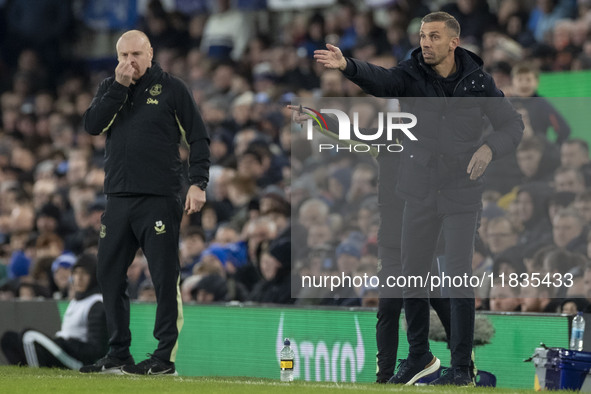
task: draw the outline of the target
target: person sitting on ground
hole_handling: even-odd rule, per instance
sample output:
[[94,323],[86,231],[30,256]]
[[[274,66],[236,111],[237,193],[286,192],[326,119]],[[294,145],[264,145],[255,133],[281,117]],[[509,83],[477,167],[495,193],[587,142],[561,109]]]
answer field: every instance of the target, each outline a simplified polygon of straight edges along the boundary
[[69,303],[63,319],[61,330],[56,333],[53,340],[36,330],[26,330],[21,333],[7,331],[0,340],[2,351],[9,363],[13,365],[27,365],[31,367],[48,367],[67,368],[77,370],[84,364],[91,364],[101,357],[108,350],[108,337],[105,312],[96,276],[96,269],[97,261],[95,256],[90,254],[83,254],[77,260],[72,269],[72,285],[74,292],[74,299]]

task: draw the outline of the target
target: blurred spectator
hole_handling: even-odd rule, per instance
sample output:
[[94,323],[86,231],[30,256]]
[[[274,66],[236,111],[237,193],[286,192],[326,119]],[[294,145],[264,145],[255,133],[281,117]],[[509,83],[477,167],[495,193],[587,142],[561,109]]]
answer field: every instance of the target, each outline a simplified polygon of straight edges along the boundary
[[583,174],[579,170],[572,168],[564,167],[560,167],[554,171],[554,187],[556,191],[561,192],[571,192],[576,194],[581,193],[585,190],[585,180]]
[[547,33],[551,32],[557,22],[562,19],[567,18],[572,16],[574,12],[574,2],[567,0],[538,0],[536,3],[537,5],[530,14],[528,25],[529,29],[533,31],[535,39],[539,42],[544,42],[547,38]]
[[282,240],[276,243],[271,243],[268,250],[262,253],[259,270],[261,274],[262,278],[255,286],[249,295],[247,300],[266,303],[290,304],[294,301],[291,297],[291,278],[290,274],[291,268],[291,240]]
[[494,312],[517,312],[521,311],[521,300],[519,297],[519,287],[501,286],[493,286],[490,291],[490,310]]
[[496,256],[510,248],[516,246],[518,241],[518,233],[511,222],[507,217],[501,216],[488,221],[486,235],[489,248],[493,256]]
[[53,262],[51,268],[53,275],[53,281],[56,287],[53,297],[55,299],[68,299],[70,295],[70,284],[72,272],[72,267],[76,261],[76,257],[70,253],[64,253],[57,257]]
[[525,63],[521,63],[513,67],[511,72],[512,78],[512,86],[511,93],[520,99],[513,99],[512,102],[524,108],[527,113],[534,134],[547,139],[547,130],[551,127],[556,135],[556,143],[560,144],[565,141],[569,137],[571,130],[566,120],[554,106],[547,100],[539,96],[537,91],[539,83],[539,71],[530,64]]
[[248,41],[252,34],[252,22],[249,14],[236,10],[231,10],[230,0],[217,0],[217,12],[209,17],[206,21],[201,39],[201,51],[210,57],[216,59],[224,59],[230,57],[235,60],[239,60],[245,51]]
[[562,303],[560,307],[560,313],[563,313],[571,315],[575,315],[579,312],[583,312],[588,308],[589,304],[587,300],[579,298],[566,298]]
[[591,185],[591,160],[589,156],[589,147],[587,141],[579,138],[565,140],[561,147],[561,166],[564,167],[577,169],[582,172],[585,179],[585,185]]
[[224,301],[227,291],[226,281],[222,276],[211,274],[203,277],[199,281],[192,291],[191,290],[192,297],[198,304],[208,304],[214,302]]
[[239,234],[235,228],[229,225],[220,225],[217,229],[215,236],[212,242],[223,245],[236,242],[238,241]]
[[521,310],[523,312],[548,313],[557,313],[560,301],[556,299],[556,292],[554,287],[538,286],[534,287],[531,283],[529,286],[523,286],[520,288]]
[[206,246],[205,234],[201,228],[197,226],[191,226],[183,230],[181,239],[180,250],[181,280],[182,280],[191,275],[194,267],[200,259],[202,253]]
[[505,251],[494,258],[492,271],[494,278],[498,278],[502,273],[506,278],[513,274],[521,274],[526,272],[527,270],[523,262],[523,253],[520,249],[516,248],[510,248]]
[[[345,240],[339,244],[335,251],[336,261],[336,267],[338,275],[343,275],[353,277],[359,268],[361,256],[361,251],[359,246],[349,240]],[[353,306],[361,306],[361,301],[353,286],[348,286],[343,283],[340,288],[335,287],[332,292],[327,288],[325,298],[322,303],[326,305]]]
[[491,27],[496,20],[490,11],[487,1],[483,0],[457,0],[459,1],[447,4],[441,7],[441,11],[447,12],[456,18],[462,28],[460,36],[463,43],[476,44],[481,44],[483,33]]
[[487,71],[491,74],[498,88],[506,94],[504,95],[510,95],[512,87],[511,72],[511,65],[504,61],[498,61],[489,66]]
[[323,201],[319,199],[309,199],[303,203],[299,209],[298,222],[304,227],[308,229],[315,224],[326,224],[328,220],[329,208],[327,204]]
[[517,164],[523,176],[522,184],[530,182],[539,181],[547,182],[551,180],[555,171],[559,164],[558,157],[558,150],[554,146],[538,137],[533,136],[528,138],[524,138],[517,147],[516,154]]
[[524,245],[533,245],[531,244],[541,245],[549,240],[551,235],[551,225],[547,213],[547,202],[552,190],[547,184],[540,182],[536,182],[524,185],[519,188],[516,199],[517,207],[517,217],[520,225],[523,229],[520,234],[519,244]]
[[557,247],[565,249],[573,252],[577,252],[582,254],[586,254],[587,238],[587,231],[585,228],[585,221],[574,208],[566,208],[557,212],[552,221],[553,226],[552,230],[554,243]]
[[37,0],[33,6],[28,2],[8,2],[6,14],[7,27],[11,38],[7,43],[7,47],[13,55],[25,48],[31,47],[40,52],[41,56],[48,64],[52,72],[57,74],[62,57],[60,42],[68,35],[68,29],[70,28],[72,19],[70,2],[66,2],[58,0]]

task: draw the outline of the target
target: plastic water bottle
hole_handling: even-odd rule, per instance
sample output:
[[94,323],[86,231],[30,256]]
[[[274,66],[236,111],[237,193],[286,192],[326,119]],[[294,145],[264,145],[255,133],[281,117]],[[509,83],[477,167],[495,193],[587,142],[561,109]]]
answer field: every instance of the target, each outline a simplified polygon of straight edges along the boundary
[[585,321],[583,317],[583,312],[578,312],[577,316],[573,319],[572,324],[572,330],[570,342],[570,350],[574,350],[581,351],[583,350],[583,339],[585,328]]
[[280,374],[280,380],[283,382],[289,382],[293,381],[294,354],[294,352],[290,346],[290,340],[286,337],[284,341],[284,346],[280,353],[280,365],[281,369]]

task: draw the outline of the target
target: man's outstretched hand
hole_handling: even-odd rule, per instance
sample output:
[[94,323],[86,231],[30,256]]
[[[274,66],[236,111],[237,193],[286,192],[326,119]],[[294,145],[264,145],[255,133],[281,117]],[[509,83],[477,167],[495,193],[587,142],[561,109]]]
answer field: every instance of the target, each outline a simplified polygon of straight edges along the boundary
[[301,106],[291,105],[287,105],[287,108],[293,111],[292,114],[292,121],[300,125],[304,123],[307,119],[311,119],[311,111]]
[[322,64],[325,68],[332,69],[338,69],[344,71],[347,65],[347,62],[339,48],[330,44],[326,44],[327,50],[314,50],[314,57],[318,63]]

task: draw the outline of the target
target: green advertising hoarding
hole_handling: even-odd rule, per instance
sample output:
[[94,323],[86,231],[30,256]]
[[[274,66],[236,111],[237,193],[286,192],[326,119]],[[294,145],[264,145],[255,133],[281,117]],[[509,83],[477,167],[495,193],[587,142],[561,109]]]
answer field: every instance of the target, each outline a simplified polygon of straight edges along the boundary
[[[237,376],[279,378],[279,354],[284,337],[290,338],[295,352],[295,379],[321,381],[374,382],[376,373],[375,310],[317,309],[286,307],[225,306],[185,305],[184,310],[185,323],[180,338],[177,366],[180,374],[190,376]],[[493,324],[495,332],[490,344],[477,347],[475,351],[477,367],[496,374],[498,387],[515,388],[533,388],[534,368],[532,364],[523,362],[542,341],[549,346],[566,347],[568,340],[568,318],[561,315],[483,314]],[[132,353],[138,362],[156,347],[156,342],[152,335],[155,312],[155,304],[131,304]],[[432,352],[441,359],[443,365],[449,366],[450,355],[445,343],[431,342]],[[400,330],[399,359],[407,354],[406,331]],[[61,303],[60,308],[62,314],[66,304]]]

